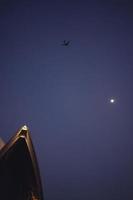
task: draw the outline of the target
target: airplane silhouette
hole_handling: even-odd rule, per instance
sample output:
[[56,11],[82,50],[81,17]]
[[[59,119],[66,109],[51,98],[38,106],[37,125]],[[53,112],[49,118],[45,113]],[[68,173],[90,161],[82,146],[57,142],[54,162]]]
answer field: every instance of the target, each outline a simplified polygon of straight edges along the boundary
[[64,46],[68,46],[70,43],[70,41],[68,41],[64,40],[62,44]]

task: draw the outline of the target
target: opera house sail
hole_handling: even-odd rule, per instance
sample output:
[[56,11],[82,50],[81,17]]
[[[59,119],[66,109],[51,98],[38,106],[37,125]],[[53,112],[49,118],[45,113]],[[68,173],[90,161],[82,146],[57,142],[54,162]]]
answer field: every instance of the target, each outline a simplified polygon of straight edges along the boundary
[[29,132],[28,128],[25,126],[23,126],[7,144],[3,145],[0,151],[0,200],[43,200],[43,198],[41,182],[39,170],[35,153],[34,149]]

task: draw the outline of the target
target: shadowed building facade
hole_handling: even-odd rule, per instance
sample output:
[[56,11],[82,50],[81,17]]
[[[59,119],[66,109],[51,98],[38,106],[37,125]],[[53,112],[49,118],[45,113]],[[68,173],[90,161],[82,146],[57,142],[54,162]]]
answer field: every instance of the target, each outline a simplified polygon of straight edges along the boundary
[[0,199],[3,200],[43,200],[42,188],[41,183],[40,175],[39,171],[36,157],[34,149],[29,132],[28,128],[25,126],[20,129],[10,141],[1,148],[0,153]]

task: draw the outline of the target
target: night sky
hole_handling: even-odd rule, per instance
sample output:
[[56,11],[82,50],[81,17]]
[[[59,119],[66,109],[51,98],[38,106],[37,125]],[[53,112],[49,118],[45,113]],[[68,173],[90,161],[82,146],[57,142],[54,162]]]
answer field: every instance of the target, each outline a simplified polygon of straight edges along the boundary
[[[25,124],[29,127],[39,163],[44,192],[45,200],[129,200],[133,199],[133,87],[133,5],[132,1],[124,0],[92,1],[70,0],[55,0],[51,1],[29,0],[0,0],[0,89],[1,93],[0,98],[0,135],[6,143],[12,135],[22,126]],[[66,46],[61,45],[63,40],[71,40],[70,44]],[[111,98],[116,101],[110,102]]]

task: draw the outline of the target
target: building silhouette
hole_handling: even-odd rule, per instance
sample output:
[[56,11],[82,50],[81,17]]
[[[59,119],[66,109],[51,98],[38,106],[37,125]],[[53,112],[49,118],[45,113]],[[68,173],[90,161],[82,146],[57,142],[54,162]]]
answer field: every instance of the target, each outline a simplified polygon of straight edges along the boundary
[[4,145],[0,151],[0,199],[3,200],[43,200],[42,188],[41,183],[40,175],[37,161],[34,149],[28,128],[24,125],[11,139],[8,143]]

